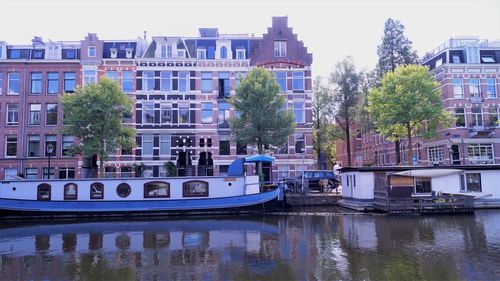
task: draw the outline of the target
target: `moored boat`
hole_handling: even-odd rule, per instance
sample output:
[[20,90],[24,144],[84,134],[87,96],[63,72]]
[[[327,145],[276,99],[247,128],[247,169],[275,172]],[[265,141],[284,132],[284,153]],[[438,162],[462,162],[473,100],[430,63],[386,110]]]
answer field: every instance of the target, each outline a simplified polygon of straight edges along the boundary
[[242,213],[270,211],[281,205],[283,198],[283,192],[279,187],[265,192],[261,191],[258,176],[248,176],[244,174],[244,159],[238,159],[233,162],[229,168],[228,176],[222,177],[193,177],[147,178],[95,179],[35,180],[17,180],[1,181],[0,186],[0,214],[3,218],[44,217],[59,217],[76,216],[81,217],[104,216],[131,216],[185,214]]

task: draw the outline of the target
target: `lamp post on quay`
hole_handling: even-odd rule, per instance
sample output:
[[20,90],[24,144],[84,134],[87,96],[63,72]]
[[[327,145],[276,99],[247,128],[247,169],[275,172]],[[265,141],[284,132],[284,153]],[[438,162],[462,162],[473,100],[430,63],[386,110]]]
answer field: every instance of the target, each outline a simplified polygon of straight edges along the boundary
[[46,151],[48,155],[48,168],[47,179],[50,179],[51,166],[50,165],[51,156],[53,152],[54,147],[53,144],[49,143],[46,147]]

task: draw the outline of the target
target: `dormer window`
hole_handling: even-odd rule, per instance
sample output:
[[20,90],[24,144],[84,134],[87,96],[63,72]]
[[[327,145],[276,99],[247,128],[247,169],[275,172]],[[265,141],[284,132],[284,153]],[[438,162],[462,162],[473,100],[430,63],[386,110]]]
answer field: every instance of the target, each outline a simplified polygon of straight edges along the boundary
[[221,46],[220,54],[220,58],[223,59],[227,59],[227,49],[224,45],[222,48]]
[[43,59],[43,57],[44,53],[42,49],[34,49],[32,54],[32,58],[35,59]]
[[126,58],[130,59],[131,58],[132,58],[133,49],[131,48],[126,48]]
[[88,49],[88,57],[96,57],[96,47],[94,46],[89,46]]
[[201,49],[197,49],[197,58],[200,59],[206,59],[206,49],[203,49],[199,48]]
[[111,48],[110,51],[110,57],[114,59],[117,58],[117,49],[115,48]]
[[246,58],[245,53],[245,49],[236,49],[236,59],[241,60],[247,59]]
[[484,63],[495,63],[495,58],[491,55],[484,55],[482,56],[481,57],[481,61]]
[[171,59],[173,56],[173,50],[172,45],[167,45],[167,50],[166,52],[167,58]]
[[287,42],[285,41],[275,41],[274,44],[274,56],[277,57],[286,57],[287,55]]
[[162,45],[161,48],[161,58],[164,58],[162,59],[166,58],[167,53],[167,49],[166,45]]
[[436,61],[435,66],[436,68],[442,65],[443,61],[443,59],[441,58],[437,60]]
[[177,51],[177,56],[180,58],[184,58],[186,57],[185,52],[185,50],[183,49]]

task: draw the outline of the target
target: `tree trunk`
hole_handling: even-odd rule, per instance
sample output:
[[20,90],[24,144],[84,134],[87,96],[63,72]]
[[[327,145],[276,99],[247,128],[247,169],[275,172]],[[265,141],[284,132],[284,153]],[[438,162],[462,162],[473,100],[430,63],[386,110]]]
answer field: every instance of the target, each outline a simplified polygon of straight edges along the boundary
[[[258,162],[256,163],[257,167],[257,173],[259,177],[259,182],[263,181],[263,175],[262,166],[262,162]],[[263,145],[260,139],[258,139],[257,142],[257,146],[259,155],[263,155]]]
[[98,178],[104,178],[104,167],[102,154],[100,154],[99,156],[98,154],[99,160],[99,165]]
[[317,145],[318,159],[319,169],[323,169],[324,170],[325,168],[323,164],[321,152],[321,142],[320,127],[320,123],[319,118],[318,116],[317,125]]
[[413,166],[413,155],[412,144],[412,140],[411,127],[409,123],[406,125],[407,129],[408,145],[407,158],[410,166]]
[[396,160],[396,165],[402,164],[401,163],[400,146],[400,142],[399,138],[394,141],[395,148]]
[[348,163],[347,163],[349,168],[350,167],[352,166],[351,155],[351,151],[350,134],[350,127],[348,122],[346,118],[346,126],[345,133],[347,148]]

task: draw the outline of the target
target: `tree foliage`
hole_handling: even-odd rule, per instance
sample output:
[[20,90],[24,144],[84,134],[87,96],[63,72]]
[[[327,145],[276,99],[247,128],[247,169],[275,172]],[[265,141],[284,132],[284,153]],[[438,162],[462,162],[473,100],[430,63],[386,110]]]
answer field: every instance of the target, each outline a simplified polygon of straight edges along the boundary
[[380,77],[386,73],[395,70],[398,65],[415,64],[418,62],[418,57],[416,53],[412,48],[412,43],[404,34],[405,28],[403,24],[397,20],[390,18],[385,22],[384,33],[382,38],[382,42],[379,46],[378,44],[377,53],[379,57],[377,69]]
[[368,98],[369,102],[368,108],[374,119],[375,126],[380,133],[394,138],[394,135],[405,135],[408,139],[408,159],[412,159],[413,154],[412,149],[412,137],[419,133],[426,138],[430,138],[436,135],[439,126],[448,124],[451,120],[450,114],[443,109],[442,100],[440,96],[439,84],[429,72],[427,67],[414,65],[398,66],[395,71],[387,73],[382,79],[380,87],[371,90]]
[[86,85],[84,89],[79,88],[72,94],[65,94],[61,97],[61,101],[64,112],[64,120],[63,133],[73,135],[79,139],[80,144],[75,147],[78,152],[87,155],[98,155],[100,159],[100,175],[103,176],[103,160],[106,161],[110,153],[115,153],[118,145],[126,149],[130,149],[134,143],[134,129],[124,125],[122,121],[124,114],[130,114],[132,110],[132,102],[130,98],[123,93],[116,82],[103,78],[96,84],[92,84]]
[[[405,26],[397,20],[390,18],[385,23],[384,34],[382,38],[382,42],[378,47],[377,51],[379,58],[377,68],[380,80],[382,76],[389,72],[393,72],[398,65],[413,64],[417,64],[418,60],[418,57],[416,53],[412,48],[412,43],[404,34]],[[396,162],[401,164],[400,151],[400,145],[398,131],[394,131],[389,135],[393,136],[396,154]]]
[[236,95],[231,98],[231,103],[240,116],[230,119],[231,128],[237,141],[241,143],[253,145],[257,147],[259,154],[264,154],[264,147],[278,146],[282,146],[287,142],[288,136],[294,132],[294,119],[291,110],[283,110],[283,106],[285,102],[285,97],[280,94],[280,87],[277,83],[273,74],[266,70],[261,68],[256,68],[248,73],[247,77],[242,80],[236,91]]
[[348,57],[337,64],[330,76],[330,83],[332,87],[333,99],[333,103],[336,110],[335,119],[339,127],[342,131],[341,139],[343,139],[346,143],[348,162],[348,166],[352,166],[351,159],[350,139],[351,131],[350,126],[354,119],[357,105],[358,106],[361,89],[360,85],[361,81],[361,75],[356,71],[352,57]]

